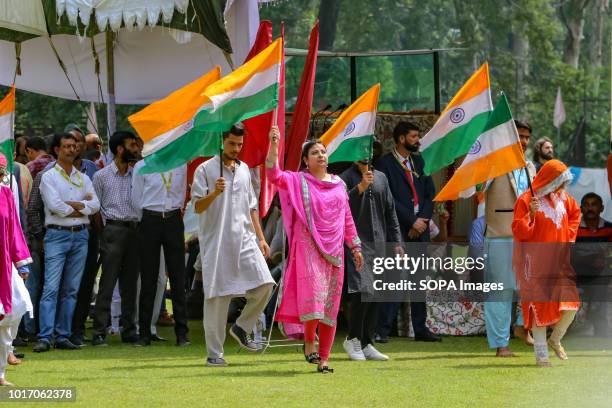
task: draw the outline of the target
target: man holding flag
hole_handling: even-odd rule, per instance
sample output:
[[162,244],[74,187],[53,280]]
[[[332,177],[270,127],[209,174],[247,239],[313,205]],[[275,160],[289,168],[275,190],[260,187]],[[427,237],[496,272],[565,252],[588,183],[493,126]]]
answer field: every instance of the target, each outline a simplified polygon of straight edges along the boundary
[[195,173],[191,194],[200,221],[199,236],[203,276],[204,298],[204,324],[207,353],[207,365],[221,367],[228,366],[223,357],[223,349],[229,304],[234,297],[246,297],[247,302],[240,316],[230,330],[230,335],[235,338],[242,347],[252,352],[257,351],[256,344],[249,338],[255,323],[267,304],[274,284],[265,260],[269,255],[269,247],[264,238],[257,211],[257,200],[252,187],[249,169],[245,163],[237,159],[243,145],[244,129],[241,125],[236,125],[224,134],[222,155],[218,155],[200,165]]
[[366,158],[355,162],[352,166],[340,175],[347,187],[351,211],[362,245],[366,267],[363,271],[358,272],[346,246],[345,249],[345,266],[350,310],[348,336],[342,345],[351,360],[370,360],[385,361],[389,359],[387,355],[380,353],[373,345],[376,326],[378,321],[379,303],[363,301],[371,286],[372,280],[372,259],[377,256],[385,256],[385,246],[379,247],[382,242],[398,244],[402,241],[393,198],[391,194],[386,176],[382,172],[370,168],[370,160]]

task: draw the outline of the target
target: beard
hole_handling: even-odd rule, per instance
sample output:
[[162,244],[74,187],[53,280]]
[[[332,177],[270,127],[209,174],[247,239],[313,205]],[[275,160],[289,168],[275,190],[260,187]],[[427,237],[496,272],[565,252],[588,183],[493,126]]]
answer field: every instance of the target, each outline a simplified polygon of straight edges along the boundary
[[126,163],[137,161],[137,155],[133,153],[128,150],[124,150],[121,156],[122,161]]
[[543,158],[545,160],[552,160],[554,157],[553,153],[540,153],[541,158]]
[[413,145],[408,143],[405,143],[404,146],[408,151],[413,153],[418,151],[420,146],[420,143],[417,143]]

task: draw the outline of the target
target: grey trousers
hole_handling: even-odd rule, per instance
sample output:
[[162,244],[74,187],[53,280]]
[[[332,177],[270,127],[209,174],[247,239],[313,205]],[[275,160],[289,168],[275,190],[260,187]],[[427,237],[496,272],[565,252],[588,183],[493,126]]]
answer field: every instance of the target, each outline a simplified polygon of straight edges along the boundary
[[[231,299],[237,296],[228,295],[226,296],[215,297],[204,300],[204,329],[208,358],[219,358],[223,357],[223,346],[226,335],[227,318]],[[265,308],[270,298],[274,284],[270,283],[257,287],[246,292],[245,296],[247,303],[236,322],[237,325],[244,330],[247,334],[251,334],[258,318]]]

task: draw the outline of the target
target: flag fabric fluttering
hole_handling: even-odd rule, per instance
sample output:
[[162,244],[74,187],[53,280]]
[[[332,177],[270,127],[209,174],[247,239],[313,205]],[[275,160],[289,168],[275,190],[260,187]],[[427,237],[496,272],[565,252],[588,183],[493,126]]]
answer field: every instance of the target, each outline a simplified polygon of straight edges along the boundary
[[376,84],[363,94],[343,112],[329,129],[320,138],[321,142],[326,146],[329,163],[348,161],[354,161],[371,158],[375,127],[378,101],[380,90],[380,84]]
[[9,173],[13,174],[14,150],[14,129],[15,107],[15,87],[12,86],[6,96],[0,102],[0,153],[4,154],[8,162],[7,169]]
[[[278,154],[279,166],[283,168],[285,149],[284,150],[285,136],[285,63],[284,50],[283,48],[281,59],[280,78],[278,96],[279,99],[277,107],[271,114],[272,115],[271,124],[275,124],[279,127],[280,139]],[[261,145],[265,147],[263,152],[262,162],[259,166],[260,185],[259,204],[259,214],[262,218],[266,216],[272,204],[276,191],[276,186],[269,180],[266,172],[264,163],[269,149],[269,139],[267,133],[264,140]],[[281,36],[284,45],[284,24],[281,24]]]
[[308,51],[296,103],[292,117],[290,126],[285,143],[286,147],[285,170],[294,171],[298,171],[300,166],[300,161],[302,146],[306,139],[310,128],[310,124],[312,107],[318,50],[319,38],[319,23],[318,20],[311,31]]
[[[273,117],[273,112],[268,112],[243,121],[246,135],[239,159],[245,162],[251,168],[255,167],[263,163],[267,154],[268,140],[268,134],[272,125]],[[271,21],[261,21],[258,30],[255,41],[251,49],[244,62],[246,63],[271,44],[273,31]]]
[[138,112],[128,117],[128,121],[144,141],[143,155],[145,156],[145,165],[141,168],[141,173],[152,173],[168,171],[183,164],[196,157],[217,154],[219,147],[219,132],[207,132],[195,127],[194,123],[197,113],[204,109],[210,109],[212,106],[209,99],[203,95],[206,88],[220,78],[220,67],[216,67],[205,75],[177,90],[162,100],[157,101]]
[[227,131],[236,123],[273,110],[278,107],[283,48],[282,38],[279,38],[247,62],[234,71],[211,85],[205,90],[204,95],[211,101],[212,109],[201,111],[196,117],[194,127],[212,131]]
[[494,109],[490,114],[485,126],[480,129],[480,134],[468,152],[462,163],[451,178],[434,199],[434,201],[443,201],[469,197],[477,191],[476,186],[487,181],[516,169],[526,166],[524,155],[520,144],[517,130],[505,95],[502,94],[501,98],[496,105]]
[[566,114],[562,97],[561,88],[559,87],[557,92],[554,109],[553,120],[553,124],[558,130],[562,125],[566,120]]
[[432,128],[421,140],[421,154],[425,162],[424,173],[429,175],[453,163],[455,159],[467,153],[478,137],[482,128],[486,123],[492,108],[488,63],[485,62],[468,80],[447,105]]
[[[278,39],[252,59],[225,77],[218,79],[220,75],[220,68],[216,68],[201,78],[176,91],[168,97],[149,106],[128,118],[145,143],[143,154],[145,158],[145,165],[139,170],[143,173],[163,172],[184,164],[196,157],[217,154],[221,146],[221,134],[236,123],[272,110],[278,105],[278,94],[282,53],[282,40]],[[163,112],[164,107],[173,111]],[[180,98],[182,93],[186,93],[185,98]]]

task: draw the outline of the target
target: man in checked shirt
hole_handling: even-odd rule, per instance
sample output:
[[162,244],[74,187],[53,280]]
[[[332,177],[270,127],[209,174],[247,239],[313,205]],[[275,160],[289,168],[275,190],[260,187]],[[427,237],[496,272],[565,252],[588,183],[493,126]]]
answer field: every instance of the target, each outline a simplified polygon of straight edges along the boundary
[[111,136],[109,144],[114,157],[113,161],[94,175],[93,185],[100,202],[102,220],[104,225],[101,243],[102,273],[94,313],[94,325],[92,345],[97,346],[107,345],[105,338],[106,330],[110,316],[110,307],[114,288],[118,279],[121,297],[121,316],[120,323],[122,327],[121,336],[123,343],[133,343],[137,341],[136,318],[137,284],[139,268],[138,239],[137,234],[138,214],[131,204],[132,164],[138,159],[139,154],[135,134],[125,131],[117,131]]

